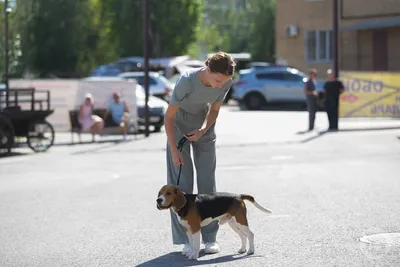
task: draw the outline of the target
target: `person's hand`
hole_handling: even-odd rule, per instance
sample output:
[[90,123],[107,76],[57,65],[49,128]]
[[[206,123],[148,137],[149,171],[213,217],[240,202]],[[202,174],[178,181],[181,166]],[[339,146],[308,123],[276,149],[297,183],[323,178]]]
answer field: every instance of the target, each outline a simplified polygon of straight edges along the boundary
[[172,152],[172,159],[175,165],[176,164],[177,166],[184,165],[184,163],[181,152],[177,149],[173,149]]
[[313,91],[313,95],[317,97],[318,97],[318,92],[317,91]]
[[188,141],[194,142],[198,140],[204,133],[204,130],[202,129],[197,129],[195,130],[190,132],[184,135]]

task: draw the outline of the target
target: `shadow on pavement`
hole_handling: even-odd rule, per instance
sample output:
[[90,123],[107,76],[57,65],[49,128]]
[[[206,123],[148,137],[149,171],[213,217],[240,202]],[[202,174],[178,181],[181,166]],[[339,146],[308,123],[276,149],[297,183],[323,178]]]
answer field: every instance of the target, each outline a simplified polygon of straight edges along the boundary
[[136,140],[116,140],[112,141],[108,140],[110,141],[98,142],[95,143],[89,142],[89,144],[108,144],[103,146],[84,150],[71,153],[71,155],[79,155],[92,153],[97,152],[103,149],[108,149],[106,148],[114,147],[121,144],[126,144]]
[[[319,131],[317,135],[310,137],[300,141],[300,143],[306,143],[314,140],[325,135],[325,134],[330,133],[350,132],[359,132],[376,131],[389,130],[393,130],[400,129],[400,127],[396,126],[397,127],[372,127],[356,128],[350,129],[352,128],[336,130],[331,130]],[[304,134],[308,132],[309,131],[300,131],[295,134]],[[400,137],[398,137],[399,138],[400,140]]]
[[33,153],[26,153],[16,152],[12,152],[8,154],[0,154],[0,159],[4,158],[17,157],[26,156],[31,154]]
[[[162,267],[169,266],[179,267],[182,266],[198,266],[210,264],[226,263],[227,262],[243,260],[250,257],[262,257],[260,256],[255,256],[239,255],[241,254],[222,256],[214,259],[204,260],[200,259],[205,255],[203,251],[201,251],[198,260],[189,260],[179,252],[173,252],[159,257],[143,263],[135,266],[138,267],[145,267],[164,266]],[[245,266],[243,265],[238,262],[239,266]]]

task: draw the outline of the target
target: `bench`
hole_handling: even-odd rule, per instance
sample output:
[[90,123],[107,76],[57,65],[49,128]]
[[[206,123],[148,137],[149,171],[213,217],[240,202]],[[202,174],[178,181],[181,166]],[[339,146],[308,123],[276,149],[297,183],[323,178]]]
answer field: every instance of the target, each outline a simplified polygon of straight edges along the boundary
[[[69,118],[71,127],[70,131],[71,135],[71,143],[74,144],[74,134],[77,134],[79,139],[79,143],[81,143],[81,135],[82,131],[81,126],[78,120],[79,110],[70,110],[69,113]],[[112,119],[111,115],[110,113],[104,123],[104,126],[103,133],[117,133],[117,134],[121,133],[121,129],[119,125],[115,123]],[[128,122],[128,134],[132,133],[136,134],[138,129],[137,130],[137,126],[130,122]],[[94,111],[93,109],[93,114],[98,116],[103,119],[105,114],[106,110],[107,109],[95,109]]]

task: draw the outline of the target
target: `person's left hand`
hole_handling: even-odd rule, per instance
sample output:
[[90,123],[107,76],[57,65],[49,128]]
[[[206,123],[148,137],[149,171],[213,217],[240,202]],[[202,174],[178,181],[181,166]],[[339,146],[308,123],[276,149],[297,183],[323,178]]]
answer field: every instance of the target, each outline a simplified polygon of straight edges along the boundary
[[188,140],[192,142],[194,142],[198,140],[204,133],[204,130],[200,129],[195,129],[197,130],[194,130],[184,135],[187,139]]

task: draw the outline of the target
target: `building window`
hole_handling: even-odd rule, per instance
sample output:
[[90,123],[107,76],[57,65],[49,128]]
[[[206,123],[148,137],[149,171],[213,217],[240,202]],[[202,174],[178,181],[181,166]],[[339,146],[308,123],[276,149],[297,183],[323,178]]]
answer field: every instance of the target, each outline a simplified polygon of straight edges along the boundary
[[305,47],[306,51],[306,60],[309,62],[327,62],[331,61],[333,57],[333,53],[332,40],[333,35],[331,30],[319,30],[315,31],[306,31],[306,42]]

